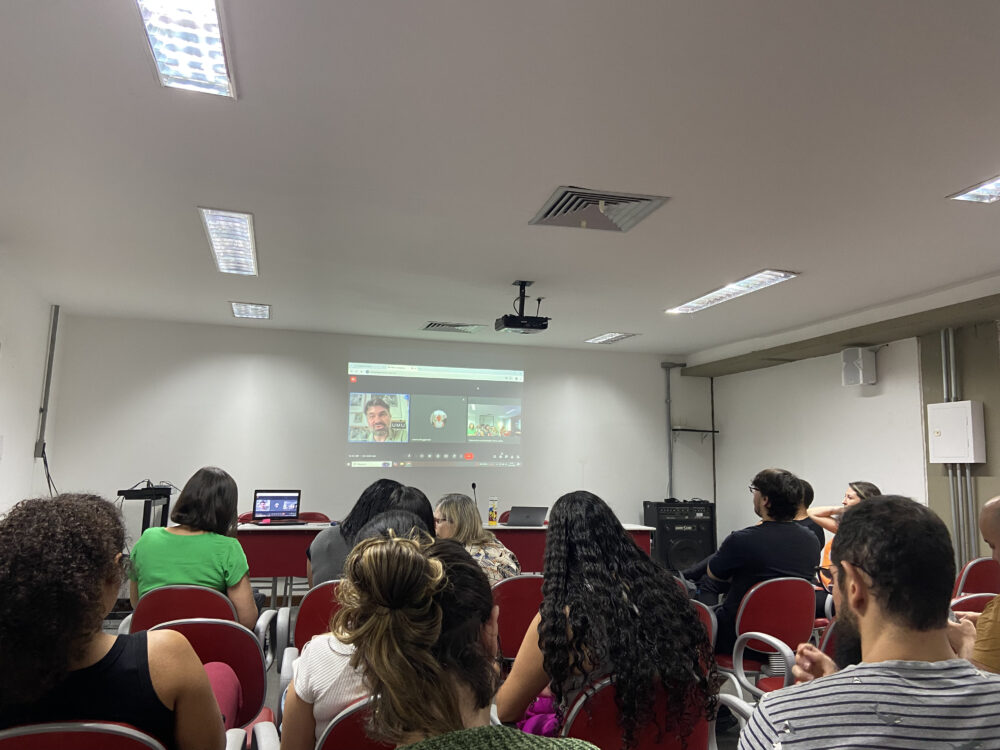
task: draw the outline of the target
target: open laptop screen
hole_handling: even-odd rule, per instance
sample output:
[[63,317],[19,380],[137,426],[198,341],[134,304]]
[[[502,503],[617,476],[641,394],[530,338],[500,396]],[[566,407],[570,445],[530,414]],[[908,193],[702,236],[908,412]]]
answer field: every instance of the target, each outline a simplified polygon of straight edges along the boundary
[[254,521],[266,519],[298,519],[301,490],[256,490],[254,494],[253,517]]

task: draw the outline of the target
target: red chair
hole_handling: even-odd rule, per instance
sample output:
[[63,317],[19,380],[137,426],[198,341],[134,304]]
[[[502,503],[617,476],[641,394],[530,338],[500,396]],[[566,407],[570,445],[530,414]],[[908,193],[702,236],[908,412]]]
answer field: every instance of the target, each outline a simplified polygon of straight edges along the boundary
[[826,628],[823,633],[818,645],[819,650],[832,659],[834,659],[836,647],[836,622],[834,619]]
[[510,515],[510,511],[508,510],[503,512],[499,515],[498,522],[502,524],[507,523]]
[[542,590],[543,576],[539,574],[522,574],[498,582],[492,587],[494,602],[499,608],[499,619],[498,626],[501,654],[505,647],[508,654],[504,660],[512,661],[534,617],[538,614],[542,599]]
[[951,609],[956,612],[968,611],[981,613],[990,602],[998,596],[992,593],[977,593],[975,594],[968,594],[952,600],[951,605]]
[[253,516],[252,512],[246,512],[238,514],[238,523],[243,524],[251,522]]
[[299,520],[309,523],[330,523],[330,518],[325,514],[321,512],[311,511],[301,511],[299,514]]
[[0,750],[49,750],[65,748],[73,750],[165,750],[164,745],[154,738],[133,727],[123,724],[100,722],[53,722],[22,726],[0,731]]
[[[587,741],[604,750],[617,750],[623,746],[623,735],[618,719],[613,678],[607,677],[581,693],[571,705],[560,733],[561,737],[572,737]],[[713,740],[710,744],[710,737],[714,738],[714,723],[703,720],[696,723],[685,744],[678,738],[663,736],[657,738],[658,730],[656,724],[652,722],[639,730],[635,750],[666,750],[685,747],[689,750],[705,750],[716,745]],[[749,705],[731,695],[719,694],[720,704],[728,707],[743,725],[753,711]]]
[[265,707],[267,683],[264,655],[259,643],[252,633],[237,623],[225,620],[197,618],[170,621],[154,626],[151,630],[172,629],[185,636],[203,664],[211,662],[222,662],[231,667],[236,674],[242,689],[243,702],[235,719],[237,725],[244,728],[257,721],[274,721],[273,711]]
[[716,615],[712,609],[707,605],[700,601],[692,599],[691,603],[694,607],[699,618],[706,630],[713,650],[715,645],[718,628]]
[[981,593],[987,593],[1000,594],[1000,565],[990,557],[983,557],[972,560],[965,565],[957,578],[952,598],[957,598],[966,594]]
[[289,624],[292,610],[288,607],[283,607],[278,611],[276,652],[279,656],[279,694],[283,694],[293,677],[293,662],[297,659],[302,648],[315,635],[328,632],[330,620],[339,607],[336,595],[339,580],[323,582],[307,592],[300,605],[294,628],[289,641]]
[[[756,696],[793,683],[791,668],[794,663],[794,651],[800,643],[809,641],[812,635],[815,616],[815,597],[813,585],[807,580],[794,577],[782,577],[761,582],[750,589],[743,598],[736,619],[737,638],[732,657],[716,655],[720,669],[734,673],[741,687]],[[747,647],[768,656],[768,664],[744,656]],[[759,678],[752,681],[747,676],[748,670]]]
[[316,744],[316,750],[386,750],[396,746],[393,744],[386,744],[369,738],[366,733],[365,726],[368,714],[370,710],[371,698],[367,697],[357,701],[346,708],[333,718]]

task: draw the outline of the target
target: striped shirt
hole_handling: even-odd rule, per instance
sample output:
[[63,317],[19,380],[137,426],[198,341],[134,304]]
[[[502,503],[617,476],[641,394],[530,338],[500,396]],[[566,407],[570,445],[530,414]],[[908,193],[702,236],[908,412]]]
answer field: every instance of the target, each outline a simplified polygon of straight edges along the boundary
[[938,662],[890,661],[854,665],[830,676],[780,690],[763,697],[740,736],[738,750],[827,750],[831,748],[904,748],[908,750],[951,748],[1000,749],[1000,676],[980,672],[966,660],[956,659]]

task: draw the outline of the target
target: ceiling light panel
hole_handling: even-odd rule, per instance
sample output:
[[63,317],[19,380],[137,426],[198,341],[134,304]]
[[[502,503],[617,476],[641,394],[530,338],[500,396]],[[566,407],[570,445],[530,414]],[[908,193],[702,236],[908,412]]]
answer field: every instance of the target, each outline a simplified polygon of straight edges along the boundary
[[257,303],[237,302],[231,302],[233,314],[235,318],[260,319],[270,319],[270,305]]
[[150,50],[163,86],[234,98],[235,92],[227,63],[220,20],[214,0],[136,0],[142,17]]
[[257,275],[257,266],[252,215],[243,213],[204,208],[198,208],[219,272],[243,275]]
[[666,310],[665,313],[692,313],[736,298],[797,277],[799,273],[777,270],[765,270],[742,279],[682,305]]
[[996,176],[985,182],[949,197],[954,200],[984,203],[993,203],[1000,199],[1000,176]]
[[593,338],[586,340],[585,343],[596,344],[611,344],[632,337],[639,335],[634,333],[627,333],[609,332]]

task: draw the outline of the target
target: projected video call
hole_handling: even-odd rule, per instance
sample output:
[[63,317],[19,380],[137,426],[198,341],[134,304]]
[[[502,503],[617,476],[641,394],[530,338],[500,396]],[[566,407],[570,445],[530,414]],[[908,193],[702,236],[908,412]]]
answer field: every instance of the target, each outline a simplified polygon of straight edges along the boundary
[[520,466],[520,445],[522,432],[521,393],[524,371],[392,364],[350,363],[348,375],[350,386],[347,432],[347,465],[352,467],[447,466]]

